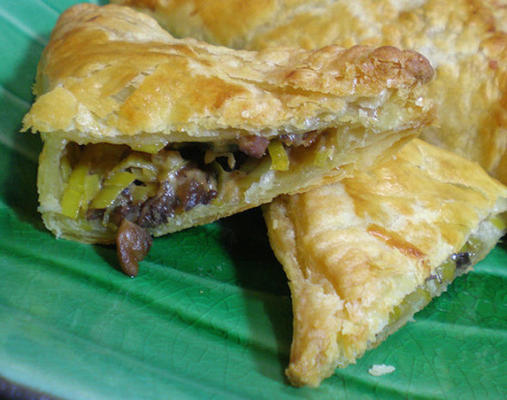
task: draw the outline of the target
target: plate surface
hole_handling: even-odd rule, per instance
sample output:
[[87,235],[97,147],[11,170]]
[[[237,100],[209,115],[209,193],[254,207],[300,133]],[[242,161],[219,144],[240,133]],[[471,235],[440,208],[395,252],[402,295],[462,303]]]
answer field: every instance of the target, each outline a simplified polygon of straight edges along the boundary
[[[358,399],[365,398],[393,399],[400,398],[498,399],[507,397],[507,251],[499,246],[467,276],[457,279],[451,288],[415,317],[416,322],[408,324],[378,348],[369,352],[355,365],[339,370],[318,389],[294,389],[285,382],[283,371],[287,363],[291,337],[291,304],[285,277],[269,247],[261,214],[257,209],[209,225],[156,239],[137,279],[129,279],[113,268],[116,254],[112,248],[84,245],[56,239],[44,229],[36,209],[36,170],[40,141],[38,136],[18,133],[21,119],[32,101],[30,90],[39,57],[59,14],[76,0],[3,0],[0,4],[0,55],[0,276],[0,377],[57,397],[73,399],[252,398]],[[367,373],[370,365],[383,363],[395,366],[396,372],[376,378]]]

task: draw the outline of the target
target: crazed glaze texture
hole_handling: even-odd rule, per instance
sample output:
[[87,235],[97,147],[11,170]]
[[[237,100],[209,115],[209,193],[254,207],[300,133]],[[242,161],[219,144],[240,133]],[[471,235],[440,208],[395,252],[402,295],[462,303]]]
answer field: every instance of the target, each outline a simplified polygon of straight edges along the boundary
[[[393,47],[372,48],[356,47],[346,50],[332,45],[313,52],[296,49],[276,49],[259,52],[236,51],[195,41],[175,39],[160,28],[154,20],[128,8],[113,5],[101,7],[83,3],[68,10],[59,19],[40,63],[36,88],[37,100],[24,120],[25,127],[44,132],[65,131],[85,131],[88,139],[139,135],[145,133],[164,133],[172,141],[186,139],[172,134],[177,133],[206,140],[215,137],[218,131],[236,130],[229,135],[250,134],[273,136],[280,132],[302,133],[340,124],[340,116],[348,123],[360,122],[358,114],[351,122],[351,109],[369,100],[381,100],[385,90],[409,89],[429,80],[434,72],[426,59],[415,52],[399,50]],[[390,129],[381,119],[370,118],[369,122],[373,131]],[[412,100],[411,107],[425,106]]]
[[[211,42],[240,48],[257,49],[281,45],[296,45],[309,49],[335,44],[347,47],[357,44],[388,45],[413,49],[425,55],[436,69],[436,77],[430,85],[430,95],[438,104],[438,117],[433,125],[423,131],[422,137],[430,142],[478,162],[488,171],[503,182],[507,181],[507,9],[502,2],[495,0],[458,0],[450,2],[443,0],[360,0],[356,1],[328,0],[276,0],[254,1],[222,0],[191,1],[167,0],[152,1],[116,0],[150,11],[173,33],[203,38]],[[217,14],[219,18],[210,18],[213,9],[229,11]]]
[[337,366],[345,366],[361,356],[388,323],[389,313],[420,285],[452,254],[460,250],[469,236],[482,221],[495,214],[507,210],[507,188],[491,178],[476,164],[415,138],[390,160],[371,170],[300,195],[280,197],[264,208],[271,246],[289,278],[294,312],[294,333],[289,367],[286,372],[292,384],[317,386],[322,379],[332,374]]

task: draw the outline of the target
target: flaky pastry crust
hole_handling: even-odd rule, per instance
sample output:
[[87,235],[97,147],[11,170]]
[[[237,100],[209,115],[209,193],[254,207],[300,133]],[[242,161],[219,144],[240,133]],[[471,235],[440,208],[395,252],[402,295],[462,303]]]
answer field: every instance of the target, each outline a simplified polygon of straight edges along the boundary
[[[352,122],[350,112],[370,100],[380,102],[385,90],[407,89],[430,80],[434,71],[425,58],[412,51],[401,51],[393,47],[378,48],[356,47],[346,50],[336,46],[330,46],[314,51],[295,49],[275,49],[259,52],[237,51],[188,39],[175,39],[159,27],[155,20],[124,7],[112,5],[101,7],[89,4],[81,4],[67,10],[60,18],[40,62],[35,90],[37,100],[24,120],[24,128],[49,133],[83,134],[83,140],[104,140],[115,137],[154,134],[168,136],[171,141],[200,140],[221,140],[228,137],[251,134],[271,137],[281,132],[298,133],[354,122],[361,123],[359,113]],[[368,122],[374,130],[389,128],[375,118],[370,118]]]
[[[348,49],[332,46],[310,51],[293,48],[275,48],[262,51],[239,51],[211,45],[191,39],[175,39],[148,16],[118,5],[100,7],[90,4],[79,4],[63,13],[56,25],[39,64],[35,87],[36,101],[24,119],[24,128],[41,132],[45,144],[40,160],[38,183],[41,209],[46,226],[58,236],[90,243],[112,243],[116,232],[105,222],[101,225],[88,214],[87,205],[78,202],[86,196],[81,186],[72,187],[64,161],[72,168],[80,162],[67,157],[69,142],[80,145],[99,144],[127,145],[133,150],[144,152],[146,148],[178,151],[176,145],[201,144],[201,149],[237,146],[238,139],[257,137],[272,140],[307,133],[320,135],[310,144],[289,149],[290,166],[287,170],[260,168],[233,182],[226,189],[214,188],[215,193],[206,205],[194,204],[187,210],[149,228],[153,235],[160,235],[205,223],[268,202],[281,193],[297,193],[344,175],[340,168],[345,164],[368,165],[417,134],[417,129],[429,123],[433,116],[432,105],[424,98],[424,87],[432,77],[432,67],[420,54],[387,46],[376,48],[358,46]],[[93,190],[103,190],[107,177],[101,175],[98,182]],[[94,165],[88,165],[90,175],[94,175]]]
[[495,0],[426,0],[414,2],[398,0],[325,1],[321,0],[266,0],[262,1],[224,0],[116,0],[142,9],[157,17],[174,34],[197,37],[216,43],[238,48],[261,49],[272,46],[299,46],[309,49],[335,44],[347,47],[358,44],[387,45],[413,49],[425,55],[436,69],[436,77],[430,85],[430,96],[438,104],[438,116],[434,124],[423,131],[422,136],[425,140],[478,162],[491,174],[507,184],[507,13],[505,5]]
[[[387,335],[382,333],[388,324],[390,315],[408,295],[414,292],[436,273],[436,268],[462,249],[472,233],[477,231],[480,224],[492,216],[507,210],[507,188],[487,175],[478,165],[415,138],[392,158],[378,167],[365,172],[357,172],[342,181],[295,196],[282,196],[264,208],[271,246],[289,278],[294,312],[294,330],[290,362],[286,373],[293,384],[316,386],[337,367],[344,367],[362,355],[368,347],[377,345]],[[501,228],[479,255],[484,257],[502,233]]]

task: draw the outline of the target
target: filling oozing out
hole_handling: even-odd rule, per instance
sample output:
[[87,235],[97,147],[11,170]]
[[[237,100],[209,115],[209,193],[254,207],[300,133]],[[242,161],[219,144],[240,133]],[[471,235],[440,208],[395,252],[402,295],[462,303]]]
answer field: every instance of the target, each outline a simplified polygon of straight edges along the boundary
[[495,245],[506,229],[506,218],[501,216],[494,216],[482,222],[476,232],[472,233],[465,244],[460,251],[449,256],[445,262],[438,266],[422,285],[421,285],[414,291],[406,296],[400,304],[396,306],[390,314],[388,324],[376,337],[376,341],[370,345],[375,346],[406,323],[416,312],[422,309],[430,302],[432,298],[441,294],[456,277],[466,272],[468,268],[472,266],[482,259]]
[[147,146],[146,151],[135,151],[125,145],[99,144],[80,145],[70,142],[65,148],[60,164],[61,174],[66,184],[60,201],[62,214],[72,219],[84,219],[93,224],[99,223],[116,233],[117,252],[122,270],[130,276],[137,275],[138,263],[147,253],[151,244],[151,237],[146,230],[168,222],[170,218],[199,206],[230,199],[235,194],[229,189],[236,184],[252,179],[269,168],[282,171],[289,169],[291,147],[307,147],[314,143],[321,132],[310,132],[303,135],[281,135],[271,141],[261,136],[247,136],[232,142],[222,144],[198,143],[174,143],[159,149]]

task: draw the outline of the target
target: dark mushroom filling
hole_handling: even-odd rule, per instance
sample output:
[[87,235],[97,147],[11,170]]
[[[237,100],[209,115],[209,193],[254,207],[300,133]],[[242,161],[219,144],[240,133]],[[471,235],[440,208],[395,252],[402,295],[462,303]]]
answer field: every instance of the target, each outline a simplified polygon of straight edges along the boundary
[[137,275],[138,271],[138,263],[147,255],[152,243],[152,238],[146,230],[131,222],[127,219],[123,219],[118,230],[116,239],[117,253],[121,269],[126,275],[133,277]]
[[88,221],[101,224],[116,233],[119,260],[123,271],[133,277],[137,272],[137,264],[148,251],[147,238],[149,234],[147,230],[168,222],[170,218],[199,206],[218,201],[219,181],[225,178],[229,181],[252,174],[267,158],[271,158],[271,169],[288,170],[290,147],[307,147],[315,142],[322,132],[310,132],[303,135],[282,134],[272,140],[259,136],[243,136],[237,140],[220,144],[200,143],[173,143],[155,152],[136,151],[124,145],[100,144],[78,145],[72,142],[67,145],[61,160],[61,172],[66,185],[61,198],[62,214],[73,219],[81,216]]

